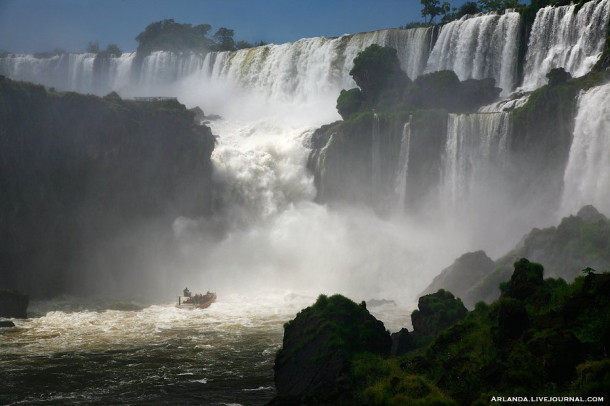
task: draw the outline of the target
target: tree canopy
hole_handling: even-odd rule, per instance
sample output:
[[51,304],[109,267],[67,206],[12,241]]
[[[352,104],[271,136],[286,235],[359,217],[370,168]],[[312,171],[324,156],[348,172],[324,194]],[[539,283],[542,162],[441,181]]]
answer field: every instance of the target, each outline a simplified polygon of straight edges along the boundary
[[147,26],[144,31],[135,38],[138,43],[138,47],[137,52],[145,54],[159,50],[170,50],[174,51],[193,50],[199,50],[203,51],[213,48],[214,41],[206,36],[212,28],[210,24],[202,24],[194,26],[190,24],[183,24],[175,22],[172,18],[152,23]]
[[[172,18],[160,21],[149,24],[136,38],[138,45],[137,51],[141,55],[147,55],[154,51],[196,51],[200,52],[217,51],[233,51],[239,49],[248,48],[254,46],[246,41],[236,41],[234,38],[234,30],[229,28],[223,27],[218,28],[212,36],[208,36],[212,29],[211,24],[202,24],[196,25],[176,23]],[[263,45],[262,41],[256,45]]]
[[447,14],[450,10],[450,4],[446,1],[442,3],[438,0],[420,0],[422,5],[422,9],[421,13],[423,18],[429,18],[428,23],[432,22],[436,16]]

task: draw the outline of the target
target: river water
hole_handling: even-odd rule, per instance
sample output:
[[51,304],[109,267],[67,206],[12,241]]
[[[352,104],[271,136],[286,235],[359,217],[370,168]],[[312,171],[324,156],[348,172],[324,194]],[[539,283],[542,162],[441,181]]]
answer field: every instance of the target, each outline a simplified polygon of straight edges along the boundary
[[[263,405],[274,397],[273,367],[274,357],[282,342],[283,324],[293,318],[297,312],[315,302],[314,296],[286,291],[272,291],[258,296],[233,295],[222,297],[207,310],[187,310],[175,308],[173,302],[146,306],[133,302],[114,302],[108,299],[84,302],[74,298],[66,298],[32,304],[28,310],[30,318],[25,320],[14,319],[15,328],[0,329],[0,405],[36,404],[55,405],[187,404],[210,405]],[[396,331],[408,318],[408,311],[392,304],[373,309],[374,314],[387,320],[386,327]]]

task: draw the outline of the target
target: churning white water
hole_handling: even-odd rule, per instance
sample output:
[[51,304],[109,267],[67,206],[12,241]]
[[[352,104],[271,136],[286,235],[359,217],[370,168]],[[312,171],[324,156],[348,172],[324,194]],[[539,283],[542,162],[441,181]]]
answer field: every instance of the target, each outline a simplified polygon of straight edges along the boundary
[[131,302],[96,301],[90,298],[86,303],[69,297],[30,305],[30,319],[14,320],[16,328],[0,330],[0,404],[152,404],[263,405],[273,397],[273,357],[281,345],[284,323],[294,317],[298,310],[313,303],[315,298],[281,292],[265,291],[252,296],[224,295],[207,310],[185,310],[175,308],[172,303],[144,306]]
[[561,207],[561,216],[574,213],[584,205],[592,204],[603,213],[610,213],[610,84],[593,88],[581,94],[578,100],[578,106],[572,143],[564,178],[564,188]]

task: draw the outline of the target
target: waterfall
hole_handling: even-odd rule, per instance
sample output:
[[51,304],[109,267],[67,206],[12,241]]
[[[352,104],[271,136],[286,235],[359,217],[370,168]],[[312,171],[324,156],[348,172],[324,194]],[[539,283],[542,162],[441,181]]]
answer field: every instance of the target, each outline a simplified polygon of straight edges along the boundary
[[387,31],[386,39],[383,45],[391,47],[397,50],[397,54],[400,61],[401,67],[412,81],[424,72],[431,51],[434,44],[436,27],[422,27],[405,30],[391,29]]
[[411,136],[410,121],[404,124],[401,141],[400,151],[396,174],[395,177],[395,191],[398,198],[397,203],[398,210],[401,211],[405,208],[406,191],[408,176],[408,172],[410,148]]
[[381,162],[380,139],[380,131],[379,118],[376,112],[373,115],[373,120],[371,140],[371,189],[373,196],[373,201],[377,201],[378,193],[380,188],[381,174]]
[[546,75],[551,69],[562,67],[574,77],[578,77],[587,74],[600,57],[606,39],[608,23],[610,16],[610,0],[587,1],[577,13],[575,5],[556,7],[548,6],[539,10],[535,19],[530,36],[524,71],[525,75],[523,85],[524,90],[534,90],[546,83]]
[[404,30],[392,29],[344,36],[337,38],[328,38],[322,37],[303,39],[296,42],[278,45],[269,45],[210,56],[214,59],[210,75],[215,80],[227,80],[266,94],[274,100],[305,101],[321,96],[328,96],[335,99],[340,90],[357,86],[348,73],[353,68],[353,60],[357,54],[373,43],[396,48],[401,66],[410,77],[416,77],[421,74],[433,40],[434,29],[427,27]]
[[496,113],[449,114],[446,144],[443,158],[442,187],[441,197],[444,202],[448,215],[453,218],[466,208],[476,209],[480,200],[487,200],[486,195],[500,185],[494,185],[497,179],[493,177],[501,172],[506,161],[508,152],[508,141],[510,114],[505,112]]
[[139,95],[151,95],[152,89],[179,92],[171,87],[184,79],[220,81],[246,88],[279,102],[313,102],[321,97],[333,98],[333,103],[341,89],[348,89],[356,86],[349,74],[357,54],[373,43],[396,48],[401,66],[412,79],[422,73],[434,39],[434,28],[425,27],[405,30],[393,29],[346,35],[336,38],[319,37],[302,39],[293,43],[262,46],[230,52],[201,54],[193,52],[176,52],[156,51],[138,61],[134,53],[125,53],[119,58],[108,58],[102,73],[94,71],[95,54],[65,54],[48,57],[10,54],[0,59],[0,73],[13,79],[29,81],[60,89],[103,95],[113,90],[128,96]]
[[465,16],[442,27],[438,38],[427,63],[426,72],[431,72],[443,70],[452,70],[456,73],[460,80],[473,79],[494,78],[497,86],[503,89],[503,94],[508,94],[514,87],[516,83],[519,36],[521,20],[519,14],[515,12],[507,12],[503,15],[491,14],[472,16]]
[[602,212],[610,214],[610,83],[606,85],[594,88],[582,93],[579,98],[572,143],[564,176],[564,187],[561,205],[561,215],[576,213],[583,205],[592,204]]

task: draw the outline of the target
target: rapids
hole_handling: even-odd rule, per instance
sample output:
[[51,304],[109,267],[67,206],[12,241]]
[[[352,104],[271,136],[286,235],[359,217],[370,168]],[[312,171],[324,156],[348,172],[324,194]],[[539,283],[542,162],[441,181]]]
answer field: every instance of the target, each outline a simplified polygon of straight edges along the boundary
[[[86,404],[154,404],[263,405],[274,396],[273,369],[274,357],[282,342],[283,324],[294,317],[299,310],[313,303],[315,297],[275,290],[248,296],[238,295],[224,296],[206,310],[186,310],[174,308],[173,303],[146,305],[131,301],[89,300],[85,302],[74,298],[59,298],[49,302],[35,302],[30,307],[30,319],[14,320],[16,328],[0,329],[0,404],[7,405],[34,404],[77,405]],[[402,308],[387,305],[377,308],[388,316],[385,323],[397,330],[408,312]]]
[[[530,212],[519,212],[507,198],[510,110],[527,99],[495,104],[470,115],[450,114],[440,166],[441,181],[424,217],[414,218],[401,209],[383,217],[359,204],[323,205],[316,203],[313,177],[306,169],[310,137],[315,128],[339,119],[334,105],[340,90],[356,87],[349,74],[354,56],[372,43],[396,46],[402,67],[412,80],[424,72],[453,68],[461,79],[493,77],[506,95],[516,87],[520,18],[516,12],[465,17],[443,27],[439,34],[435,29],[386,30],[329,38],[308,38],[289,44],[269,45],[233,52],[211,54],[155,52],[139,61],[134,52],[96,63],[94,54],[64,54],[42,59],[28,54],[0,57],[0,74],[65,90],[103,95],[115,90],[122,96],[175,96],[188,107],[201,106],[206,113],[222,116],[208,123],[219,140],[212,157],[217,190],[213,218],[177,218],[170,231],[182,249],[175,267],[161,276],[149,273],[166,295],[148,304],[70,299],[34,304],[29,320],[15,320],[17,328],[0,330],[0,404],[98,404],[137,403],[263,404],[273,396],[273,358],[281,343],[284,323],[321,294],[343,293],[354,300],[394,299],[399,305],[370,310],[393,332],[409,324],[409,309],[436,273],[466,251],[485,249],[492,257],[503,254],[534,226],[541,226]],[[607,21],[609,0],[587,3],[577,14],[567,18],[572,6],[541,9],[530,37],[524,85],[529,91],[543,84],[548,69],[562,65],[574,75],[586,74],[600,53],[599,28]],[[608,161],[594,152],[608,150],[608,85],[581,94],[572,147],[564,179],[563,211],[573,213],[580,204],[592,202],[608,214]],[[186,312],[174,308],[167,296],[184,285],[216,290],[220,300],[205,311]],[[402,127],[399,163],[393,172],[399,207],[405,200],[410,157],[417,153],[409,124]],[[384,158],[372,149],[371,164],[375,169]],[[377,141],[384,136],[375,127],[371,136]],[[553,26],[548,37],[540,30]]]

